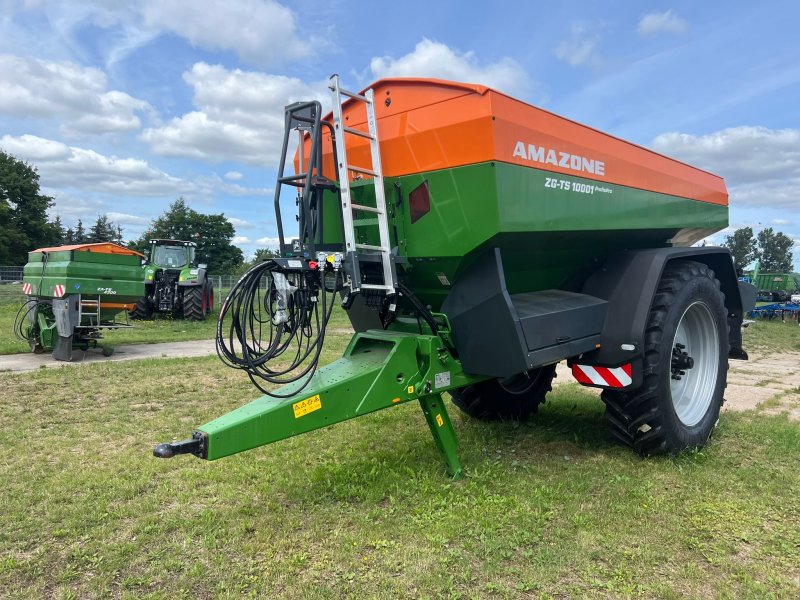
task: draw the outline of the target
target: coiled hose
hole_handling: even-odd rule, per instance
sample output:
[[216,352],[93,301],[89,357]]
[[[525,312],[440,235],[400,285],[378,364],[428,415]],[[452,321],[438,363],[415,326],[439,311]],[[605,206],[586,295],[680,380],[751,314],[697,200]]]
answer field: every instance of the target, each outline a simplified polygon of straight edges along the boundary
[[[317,269],[283,272],[274,261],[268,260],[249,269],[234,286],[222,306],[217,324],[216,345],[217,354],[227,366],[245,371],[253,384],[265,394],[278,398],[288,398],[298,393],[307,386],[317,367],[324,341],[326,328],[332,312],[337,285],[333,286],[330,297],[326,288],[324,262]],[[301,386],[284,395],[265,389],[265,384],[284,385],[305,378]]]
[[35,340],[35,335],[29,337],[27,334],[27,325],[30,321],[29,317],[33,312],[35,325],[35,312],[41,307],[49,306],[47,304],[33,299],[29,299],[21,305],[16,314],[14,320],[14,332],[15,338],[21,341],[29,343]]

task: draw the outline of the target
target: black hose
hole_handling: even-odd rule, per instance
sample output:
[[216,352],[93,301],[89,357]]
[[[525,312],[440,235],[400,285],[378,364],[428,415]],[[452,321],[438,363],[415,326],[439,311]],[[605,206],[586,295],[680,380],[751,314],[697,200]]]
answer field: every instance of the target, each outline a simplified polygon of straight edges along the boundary
[[41,307],[49,305],[47,303],[38,301],[33,299],[29,299],[21,305],[16,314],[14,320],[14,326],[13,326],[15,338],[20,341],[27,342],[33,341],[35,339],[35,335],[32,337],[28,337],[25,330],[26,324],[29,320],[29,316]]
[[398,281],[397,287],[401,294],[407,298],[420,316],[425,320],[434,335],[438,335],[439,328],[433,316],[426,306],[420,301],[406,285]]
[[[324,280],[324,269],[283,272],[274,261],[266,261],[249,269],[234,286],[222,306],[217,326],[216,347],[218,356],[228,366],[245,371],[255,386],[265,394],[278,398],[287,398],[295,395],[307,386],[317,367],[323,346],[327,324],[331,316],[336,288],[327,296]],[[268,390],[261,384],[285,385],[305,378],[304,384],[285,395]]]

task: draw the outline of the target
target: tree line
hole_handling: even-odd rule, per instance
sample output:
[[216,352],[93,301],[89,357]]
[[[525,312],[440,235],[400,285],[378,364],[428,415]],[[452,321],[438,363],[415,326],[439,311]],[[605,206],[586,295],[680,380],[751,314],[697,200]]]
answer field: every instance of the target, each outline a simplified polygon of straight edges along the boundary
[[235,233],[234,227],[223,214],[202,214],[190,208],[182,197],[175,200],[163,214],[152,222],[147,230],[136,240],[124,242],[122,227],[103,214],[88,229],[80,218],[74,228],[64,228],[59,216],[49,220],[47,212],[54,204],[54,199],[42,193],[39,184],[39,175],[36,168],[0,150],[0,265],[25,265],[29,251],[37,248],[70,244],[102,242],[113,242],[146,253],[150,239],[172,239],[197,242],[197,262],[206,263],[213,273],[233,273],[245,263],[242,251],[232,243]]
[[771,273],[787,273],[793,271],[793,253],[791,249],[794,243],[790,237],[781,232],[776,232],[771,228],[765,228],[755,236],[752,227],[743,227],[734,231],[732,235],[726,236],[723,246],[728,248],[731,252],[735,266],[739,269],[743,269],[755,261],[759,261],[760,272]]

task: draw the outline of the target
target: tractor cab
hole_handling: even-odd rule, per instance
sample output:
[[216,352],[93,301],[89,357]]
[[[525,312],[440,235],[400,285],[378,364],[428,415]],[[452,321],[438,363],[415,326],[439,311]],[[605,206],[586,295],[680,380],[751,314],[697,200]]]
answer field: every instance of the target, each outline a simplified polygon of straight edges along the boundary
[[148,254],[148,262],[156,268],[173,269],[182,269],[194,266],[195,260],[196,244],[192,242],[179,241],[175,240],[154,239],[150,241],[150,246]]

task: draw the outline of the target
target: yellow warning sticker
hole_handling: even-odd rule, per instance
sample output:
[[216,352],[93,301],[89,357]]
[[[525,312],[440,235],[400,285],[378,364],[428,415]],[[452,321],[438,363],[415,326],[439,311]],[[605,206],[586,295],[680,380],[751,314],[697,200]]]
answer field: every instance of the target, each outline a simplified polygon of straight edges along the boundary
[[414,386],[408,386],[407,391],[408,394],[414,394],[415,389]]
[[293,404],[293,409],[295,418],[299,418],[322,408],[320,396],[316,395]]
[[437,414],[436,417],[436,421],[439,427],[442,427],[444,423],[443,419],[441,415],[442,414]]

